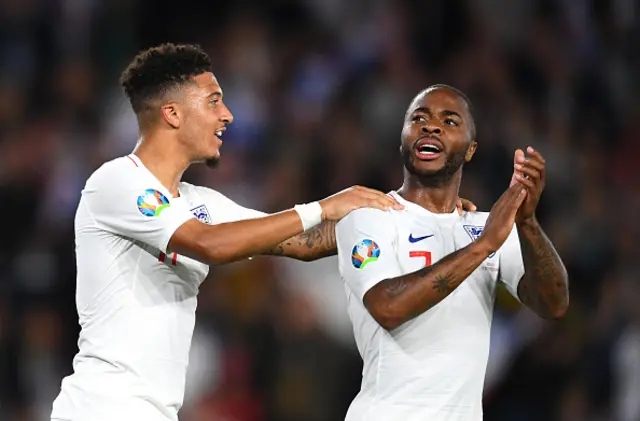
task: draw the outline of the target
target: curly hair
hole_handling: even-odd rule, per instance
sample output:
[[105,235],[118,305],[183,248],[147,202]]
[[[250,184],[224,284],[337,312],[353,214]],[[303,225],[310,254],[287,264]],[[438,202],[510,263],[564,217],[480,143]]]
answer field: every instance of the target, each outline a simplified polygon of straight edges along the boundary
[[197,45],[186,44],[180,45],[166,43],[138,53],[121,75],[120,82],[136,114],[151,110],[152,102],[161,98],[168,92],[185,83],[189,83],[191,78],[200,74],[213,71],[210,57]]

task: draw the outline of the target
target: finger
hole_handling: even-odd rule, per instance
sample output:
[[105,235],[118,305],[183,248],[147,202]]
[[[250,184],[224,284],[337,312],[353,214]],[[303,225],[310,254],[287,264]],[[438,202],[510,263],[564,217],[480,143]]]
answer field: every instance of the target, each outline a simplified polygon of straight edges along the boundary
[[534,157],[543,164],[547,163],[546,162],[543,156],[536,150],[532,147],[531,146],[527,147],[527,153]]
[[463,212],[462,206],[462,202],[460,198],[457,198],[456,201],[456,209],[459,216],[462,216]]
[[527,190],[523,189],[522,189],[518,195],[516,199],[516,209],[520,207],[526,198],[528,193]]
[[517,181],[532,191],[535,191],[536,187],[535,183],[530,179],[526,178],[520,174],[516,174],[515,178],[516,176]]
[[[520,149],[516,149],[515,153],[514,154],[514,166],[517,165],[522,165],[524,161],[525,157],[525,156],[524,152]],[[515,177],[516,173],[515,171],[510,181],[509,187],[513,186],[513,185],[517,184],[517,181]]]
[[515,164],[514,168],[517,172],[517,174],[528,176],[530,179],[537,180],[541,179],[541,175],[540,171],[534,168],[530,167],[523,166],[519,164]]
[[396,200],[389,196],[374,190],[368,189],[370,190],[361,192],[361,196],[362,200],[365,204],[364,206],[369,206],[386,211],[392,208],[397,209],[398,206],[402,206]]
[[363,194],[373,195],[386,201],[389,203],[389,207],[393,207],[395,209],[399,210],[404,209],[404,206],[393,197],[378,190],[368,188],[364,187],[359,188]]
[[[541,155],[535,151],[536,153],[528,157],[526,157],[522,151],[518,149],[514,158],[514,165],[519,164],[525,166],[531,166],[541,171],[543,171],[545,167],[545,162]],[[533,150],[532,148],[529,149]]]
[[377,197],[375,198],[370,198],[367,203],[369,207],[375,208],[380,210],[387,211],[394,206],[391,204],[386,200]]
[[463,210],[464,209],[472,212],[477,210],[477,206],[474,203],[467,199],[463,199],[461,198],[459,199],[461,202]]
[[521,165],[525,167],[529,167],[534,168],[539,171],[543,172],[545,168],[545,164],[537,159],[532,157],[528,158],[527,158],[520,164],[515,164],[517,165]]

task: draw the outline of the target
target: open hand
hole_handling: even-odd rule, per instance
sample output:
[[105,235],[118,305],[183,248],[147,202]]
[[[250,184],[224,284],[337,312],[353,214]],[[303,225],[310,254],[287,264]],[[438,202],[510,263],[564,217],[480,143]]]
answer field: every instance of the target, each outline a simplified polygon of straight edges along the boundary
[[514,182],[501,196],[492,207],[486,222],[485,227],[478,241],[486,245],[490,252],[494,252],[498,250],[506,240],[511,232],[515,221],[516,215],[527,195],[527,192],[523,185]]
[[511,185],[517,182],[521,184],[526,188],[527,194],[525,199],[518,211],[516,217],[516,223],[523,223],[531,220],[535,218],[535,212],[545,185],[545,161],[541,154],[529,146],[527,149],[528,156],[520,149],[516,150],[514,156],[514,173],[512,178]]
[[366,207],[374,208],[385,211],[391,209],[401,210],[405,207],[399,203],[391,196],[374,189],[358,186],[353,186],[322,200],[319,202],[322,208],[322,219],[335,221],[339,220],[355,209]]

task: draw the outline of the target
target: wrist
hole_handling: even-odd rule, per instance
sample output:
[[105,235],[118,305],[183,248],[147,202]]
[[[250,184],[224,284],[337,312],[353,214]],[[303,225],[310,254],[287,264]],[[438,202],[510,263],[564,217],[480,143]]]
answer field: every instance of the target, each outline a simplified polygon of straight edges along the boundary
[[532,216],[527,218],[526,218],[518,220],[516,222],[517,227],[523,229],[538,229],[539,227],[539,223],[535,215]]
[[327,220],[327,216],[325,211],[326,201],[328,199],[324,199],[317,202],[320,206],[321,210],[321,222]]
[[297,205],[293,208],[298,214],[300,218],[304,231],[308,231],[321,223],[323,219],[324,212],[320,203],[316,201],[308,204]]
[[481,237],[467,246],[471,249],[472,253],[477,254],[483,258],[483,260],[489,256],[493,253],[497,251],[497,248],[493,247],[484,239]]

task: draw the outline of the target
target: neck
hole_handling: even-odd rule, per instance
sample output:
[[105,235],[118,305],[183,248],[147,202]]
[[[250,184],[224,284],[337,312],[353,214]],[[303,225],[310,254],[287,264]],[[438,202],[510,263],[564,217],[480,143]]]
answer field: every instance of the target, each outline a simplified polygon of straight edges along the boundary
[[188,157],[180,147],[179,142],[175,139],[165,136],[160,133],[149,133],[141,136],[133,152],[150,172],[156,177],[165,188],[167,188],[173,197],[178,197],[179,193],[178,186],[185,171],[190,166],[190,161]]
[[423,177],[409,173],[405,168],[404,173],[404,183],[398,191],[400,196],[409,201],[417,204],[431,212],[436,213],[450,213],[454,211],[455,207],[462,175],[462,167],[454,175],[447,180],[439,180],[428,177]]

